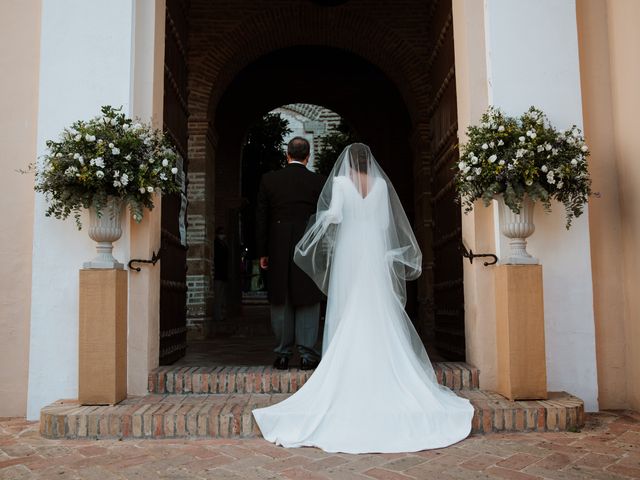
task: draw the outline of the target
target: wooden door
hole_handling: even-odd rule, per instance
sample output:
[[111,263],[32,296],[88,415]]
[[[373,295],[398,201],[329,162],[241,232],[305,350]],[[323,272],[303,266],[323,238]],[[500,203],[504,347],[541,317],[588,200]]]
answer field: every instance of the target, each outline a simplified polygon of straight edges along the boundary
[[431,25],[433,52],[430,68],[431,84],[435,95],[429,113],[431,135],[430,146],[432,160],[432,179],[434,230],[433,238],[434,258],[434,339],[437,350],[445,358],[451,360],[465,360],[464,313],[463,262],[459,248],[461,240],[461,206],[455,202],[456,194],[454,186],[454,168],[458,161],[457,114],[453,34],[451,0],[438,2],[433,14]]
[[186,215],[186,193],[188,164],[187,149],[188,136],[187,81],[187,41],[188,29],[187,24],[188,0],[166,0],[164,101],[163,128],[170,135],[182,158],[182,166],[183,192],[162,196],[161,244],[160,337],[160,365],[170,364],[185,355],[187,331],[186,320],[187,294],[186,272],[187,268]]

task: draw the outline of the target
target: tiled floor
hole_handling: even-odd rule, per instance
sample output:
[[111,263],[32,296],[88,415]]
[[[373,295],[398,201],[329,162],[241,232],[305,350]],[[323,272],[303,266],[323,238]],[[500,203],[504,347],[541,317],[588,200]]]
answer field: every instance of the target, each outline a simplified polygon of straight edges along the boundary
[[286,479],[319,480],[323,479],[398,480],[421,479],[511,479],[604,480],[640,478],[640,414],[626,411],[588,414],[585,427],[579,432],[518,433],[474,435],[452,446],[442,449],[403,454],[329,454],[314,448],[286,449],[274,446],[262,439],[148,440],[47,440],[38,434],[38,422],[27,422],[23,419],[0,419],[0,479],[92,479],[101,480],[124,479]]

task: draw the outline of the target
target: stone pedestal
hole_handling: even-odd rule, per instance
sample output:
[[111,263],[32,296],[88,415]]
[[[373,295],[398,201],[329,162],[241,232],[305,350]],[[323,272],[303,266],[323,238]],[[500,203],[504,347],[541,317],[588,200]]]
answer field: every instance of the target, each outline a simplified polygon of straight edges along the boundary
[[126,270],[110,269],[80,269],[79,316],[79,383],[78,400],[81,405],[114,405],[127,397],[127,274]]
[[547,399],[545,343],[543,300],[542,265],[500,265],[495,268],[496,314],[497,335],[496,342],[498,361],[498,371],[497,392],[512,400]]

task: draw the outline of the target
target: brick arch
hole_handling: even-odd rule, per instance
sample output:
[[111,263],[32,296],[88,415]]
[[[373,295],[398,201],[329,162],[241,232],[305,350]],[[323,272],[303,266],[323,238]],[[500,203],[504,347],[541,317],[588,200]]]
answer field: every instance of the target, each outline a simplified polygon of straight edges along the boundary
[[[356,0],[335,8],[325,8],[297,0],[214,2],[207,0],[191,0],[189,48],[189,147],[190,177],[189,232],[193,231],[190,247],[194,253],[189,260],[189,275],[193,277],[193,295],[203,297],[199,304],[190,305],[190,316],[195,323],[209,316],[212,295],[207,282],[211,271],[211,245],[214,230],[221,217],[216,210],[217,178],[236,186],[236,178],[218,170],[232,157],[237,158],[236,151],[228,152],[229,144],[237,141],[230,137],[225,114],[221,123],[217,123],[217,115],[226,109],[226,94],[247,69],[271,55],[293,47],[323,47],[340,50],[376,68],[394,89],[393,97],[405,110],[403,121],[408,140],[406,165],[413,170],[405,176],[414,190],[414,196],[410,201],[414,210],[416,234],[423,248],[425,270],[417,298],[420,311],[420,323],[416,326],[422,334],[429,331],[430,313],[429,295],[432,290],[432,246],[431,171],[432,159],[430,139],[436,106],[431,85],[441,85],[432,77],[433,65],[439,66],[438,39],[442,34],[439,25],[446,15],[441,15],[437,6],[446,6],[447,2],[416,0],[399,0],[395,3],[372,0]],[[294,100],[327,106],[349,120],[351,112],[343,111],[343,105],[333,104],[326,98],[304,96],[300,98],[281,98],[275,107]]]
[[428,99],[428,77],[425,63],[415,51],[412,45],[390,28],[374,19],[354,10],[321,8],[311,5],[300,5],[276,9],[251,17],[215,42],[215,48],[209,48],[203,59],[192,68],[190,91],[190,115],[195,120],[209,119],[209,112],[214,112],[218,102],[227,87],[242,69],[262,56],[279,49],[303,45],[340,48],[361,57],[379,68],[389,77],[403,97],[414,125],[425,121],[420,117],[426,110]]

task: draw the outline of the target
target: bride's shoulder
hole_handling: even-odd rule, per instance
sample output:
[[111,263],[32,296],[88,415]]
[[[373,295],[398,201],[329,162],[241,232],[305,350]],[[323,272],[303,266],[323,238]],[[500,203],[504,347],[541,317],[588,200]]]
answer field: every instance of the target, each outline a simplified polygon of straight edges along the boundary
[[345,176],[339,175],[341,176],[335,176],[333,179],[333,183],[336,184],[340,185],[346,183],[344,182],[351,181]]

